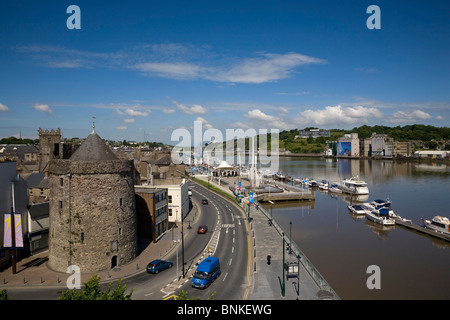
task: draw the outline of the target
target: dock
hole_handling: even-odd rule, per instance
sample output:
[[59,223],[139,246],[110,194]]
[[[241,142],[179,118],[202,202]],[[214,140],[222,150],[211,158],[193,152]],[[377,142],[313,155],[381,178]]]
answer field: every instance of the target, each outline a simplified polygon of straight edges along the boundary
[[308,200],[310,201],[315,200],[315,194],[312,190],[301,188],[297,188],[297,187],[278,182],[271,182],[277,187],[284,191],[282,192],[274,192],[270,193],[268,192],[260,193],[255,197],[259,201],[280,201],[301,200]]
[[314,193],[308,192],[285,192],[281,193],[265,193],[259,194],[254,198],[256,199],[260,202],[275,201],[280,201],[301,200],[307,200],[311,201],[316,199],[315,198]]
[[413,222],[404,221],[400,219],[395,219],[396,224],[400,225],[411,230],[417,231],[431,236],[436,237],[442,240],[449,241],[450,243],[450,236],[445,235],[441,233],[434,231],[418,225],[411,223]]

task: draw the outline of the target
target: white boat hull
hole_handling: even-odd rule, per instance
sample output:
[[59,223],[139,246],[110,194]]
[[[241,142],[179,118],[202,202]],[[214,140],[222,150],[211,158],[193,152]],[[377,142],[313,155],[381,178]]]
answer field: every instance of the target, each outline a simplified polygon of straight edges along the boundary
[[425,228],[426,228],[445,235],[450,236],[450,232],[445,230],[444,228],[441,228],[433,225],[430,220],[423,219],[423,221]]
[[367,212],[367,210],[360,208],[355,208],[355,206],[349,205],[348,208],[352,213],[359,215],[365,215]]
[[369,220],[382,225],[387,226],[391,225],[395,225],[395,220],[393,219],[391,219],[386,216],[379,216],[369,211],[366,214],[366,218]]
[[342,190],[345,193],[347,193],[355,195],[367,195],[369,194],[369,190],[366,183],[365,182],[358,179],[358,177],[352,177],[352,178],[344,180],[341,184],[338,185],[338,188]]

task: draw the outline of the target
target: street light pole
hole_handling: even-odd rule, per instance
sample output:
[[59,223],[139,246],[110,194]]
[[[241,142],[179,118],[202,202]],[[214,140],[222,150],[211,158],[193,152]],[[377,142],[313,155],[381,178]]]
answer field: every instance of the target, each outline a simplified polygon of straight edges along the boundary
[[184,235],[183,218],[183,214],[181,213],[182,230],[181,234],[182,236],[182,275],[183,279],[185,278],[185,274],[184,263],[185,263],[184,258]]
[[292,254],[292,239],[291,235],[292,227],[292,221],[290,221],[290,241],[289,250],[289,254]]
[[284,232],[282,233],[283,243],[283,249],[282,247],[283,253],[283,262],[282,264],[283,272],[282,279],[283,277],[282,290],[282,296],[285,297],[285,245]]
[[12,182],[12,197],[11,218],[10,230],[11,236],[11,244],[12,248],[11,253],[12,273],[16,275],[17,269],[16,270],[17,261],[17,257],[16,240],[15,219],[15,192],[14,179]]
[[272,209],[273,207],[274,202],[270,200],[269,199],[270,206],[271,204],[270,215],[270,220],[269,218],[270,225],[272,225],[273,215]]

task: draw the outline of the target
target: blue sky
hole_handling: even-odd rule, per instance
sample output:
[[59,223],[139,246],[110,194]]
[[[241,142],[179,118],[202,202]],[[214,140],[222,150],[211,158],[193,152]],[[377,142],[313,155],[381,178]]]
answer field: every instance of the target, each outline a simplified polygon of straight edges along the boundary
[[[195,120],[202,121],[204,130],[211,128],[221,130],[243,128],[287,130],[312,126],[323,128],[353,128],[364,124],[393,126],[420,123],[438,126],[450,126],[450,3],[446,1],[323,1],[153,1],[20,1],[0,1],[0,137],[18,136],[36,138],[38,129],[61,128],[65,137],[85,137],[91,132],[92,116],[96,116],[96,130],[103,138],[115,140],[160,141],[173,144],[171,134],[177,127],[192,130]],[[370,15],[365,11],[373,3],[381,8],[381,29],[369,30],[365,24]],[[68,30],[66,22],[71,15],[65,11],[73,3],[81,8],[81,29]]]

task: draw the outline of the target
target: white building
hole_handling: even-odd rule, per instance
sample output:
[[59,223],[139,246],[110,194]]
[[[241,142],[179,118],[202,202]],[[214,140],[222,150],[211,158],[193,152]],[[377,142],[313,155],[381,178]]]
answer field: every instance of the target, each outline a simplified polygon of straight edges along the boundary
[[337,146],[337,156],[340,157],[359,157],[360,155],[360,144],[359,140],[358,135],[357,133],[352,133],[350,134],[346,134],[342,137],[338,139]]
[[434,151],[431,150],[427,151],[417,151],[416,150],[415,155],[421,158],[444,158],[450,156],[450,152],[448,151]]
[[393,138],[387,136],[387,135],[383,134],[379,134],[373,133],[371,139],[371,156],[386,157],[392,157],[394,154],[394,142]]
[[157,187],[166,188],[168,197],[167,201],[168,205],[168,217],[169,225],[176,223],[181,223],[181,219],[185,217],[189,213],[190,205],[188,190],[188,185],[184,178],[180,184],[168,185],[160,185]]

